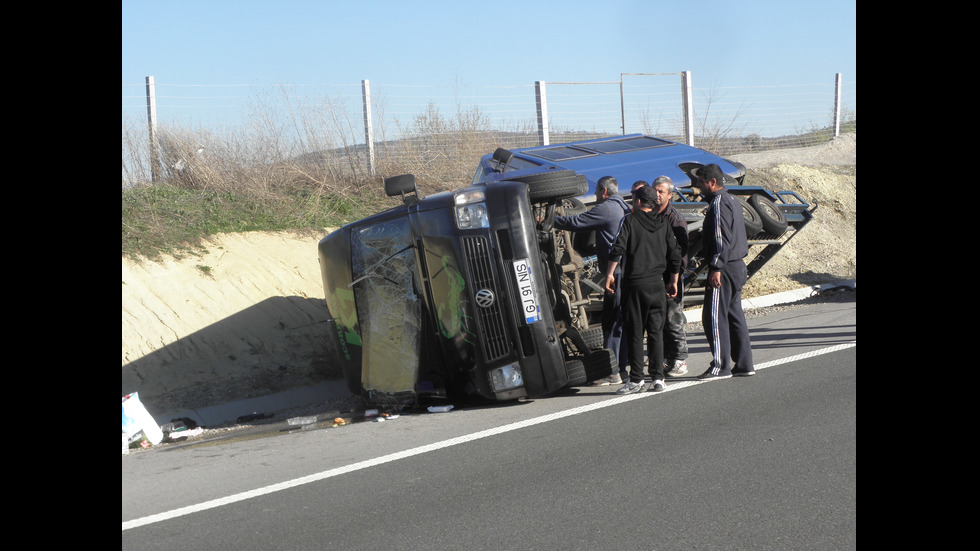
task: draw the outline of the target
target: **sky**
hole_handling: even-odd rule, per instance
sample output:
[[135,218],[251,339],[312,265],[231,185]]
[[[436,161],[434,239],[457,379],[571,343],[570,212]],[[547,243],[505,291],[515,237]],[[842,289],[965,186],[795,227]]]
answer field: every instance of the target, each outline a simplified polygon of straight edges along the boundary
[[837,72],[845,82],[856,82],[856,0],[797,1],[743,0],[543,0],[447,1],[425,0],[192,0],[122,0],[122,85],[142,85],[148,75],[158,83],[189,85],[358,84],[366,78],[374,85],[528,85],[536,82],[619,81],[621,73],[675,73],[689,70],[696,86],[751,86],[832,83]]
[[393,84],[439,84],[457,81],[470,85],[525,84],[536,81],[579,81],[618,80],[620,73],[692,71],[694,78],[724,86],[823,82],[840,71],[846,80],[856,78],[856,0],[799,1],[739,0],[605,0],[601,1],[541,0],[478,2],[461,1],[331,0],[170,0],[166,1],[122,0],[122,82],[143,83],[146,76],[179,84],[359,83],[362,79]]

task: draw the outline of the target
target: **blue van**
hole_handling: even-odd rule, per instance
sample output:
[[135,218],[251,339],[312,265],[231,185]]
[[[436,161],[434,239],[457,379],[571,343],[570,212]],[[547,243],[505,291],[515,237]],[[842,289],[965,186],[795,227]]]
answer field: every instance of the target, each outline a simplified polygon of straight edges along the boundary
[[[567,170],[586,177],[588,186],[587,193],[566,202],[565,214],[579,212],[595,203],[595,187],[599,177],[610,176],[616,178],[623,198],[631,199],[629,190],[634,182],[641,180],[650,183],[659,176],[669,176],[677,189],[671,204],[686,218],[691,246],[688,269],[683,276],[685,304],[702,302],[702,290],[708,266],[699,254],[701,241],[700,230],[706,205],[692,186],[695,170],[707,164],[717,164],[725,175],[725,187],[741,201],[750,248],[750,258],[746,259],[750,278],[811,220],[816,206],[811,207],[793,191],[773,191],[760,187],[746,184],[746,168],[743,164],[685,144],[642,134],[626,135],[507,150],[500,149],[481,158],[473,178],[473,185],[483,185],[497,181],[518,179],[528,175]],[[575,243],[593,243],[592,236],[576,235]]]
[[571,170],[584,176],[588,183],[588,192],[580,199],[587,204],[593,197],[596,183],[602,176],[614,176],[619,183],[622,191],[638,180],[649,182],[661,175],[669,176],[678,188],[690,187],[692,180],[691,170],[712,163],[718,164],[726,176],[726,185],[742,185],[746,171],[744,165],[691,146],[657,137],[635,134],[618,137],[593,139],[568,143],[522,148],[510,150],[510,156],[501,156],[499,151],[482,157],[473,179],[474,185],[507,177],[512,173],[517,175],[558,169]]

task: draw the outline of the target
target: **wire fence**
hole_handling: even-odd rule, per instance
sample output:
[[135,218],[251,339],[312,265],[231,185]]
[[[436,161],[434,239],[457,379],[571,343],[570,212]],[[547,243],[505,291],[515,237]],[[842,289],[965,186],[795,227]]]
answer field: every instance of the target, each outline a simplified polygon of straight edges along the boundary
[[[202,85],[153,82],[152,106],[148,98],[149,82],[122,84],[123,184],[151,181],[156,163],[173,170],[202,152],[232,153],[253,163],[273,162],[332,151],[357,152],[359,163],[368,163],[366,149],[377,147],[387,162],[396,163],[421,156],[445,154],[445,143],[458,143],[461,135],[477,138],[474,151],[492,152],[496,147],[511,148],[542,144],[540,101],[536,84],[501,86],[369,84],[371,94],[365,94],[366,82],[345,84],[280,84]],[[832,138],[836,132],[856,131],[856,81],[828,75],[825,83],[773,86],[699,87],[683,82],[682,74],[623,74],[618,82],[547,82],[547,143],[557,143],[590,137],[642,133],[687,142],[721,155],[778,148],[815,145]],[[180,137],[181,147],[161,152],[162,158],[154,158],[149,128],[157,128],[160,134]],[[692,123],[693,129],[689,140],[684,127]],[[435,146],[418,147],[420,140]]]

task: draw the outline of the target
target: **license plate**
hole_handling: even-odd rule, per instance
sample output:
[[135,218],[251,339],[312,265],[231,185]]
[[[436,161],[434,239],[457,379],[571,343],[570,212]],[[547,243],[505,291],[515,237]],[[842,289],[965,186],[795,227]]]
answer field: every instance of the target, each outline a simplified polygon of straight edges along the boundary
[[519,303],[526,321],[529,324],[540,320],[540,311],[531,275],[532,272],[526,258],[514,261],[514,269],[517,281]]

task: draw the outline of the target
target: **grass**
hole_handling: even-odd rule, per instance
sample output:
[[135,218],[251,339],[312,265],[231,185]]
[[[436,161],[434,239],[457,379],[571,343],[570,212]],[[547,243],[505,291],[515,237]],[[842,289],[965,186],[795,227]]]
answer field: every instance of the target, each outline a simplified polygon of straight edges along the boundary
[[321,233],[324,228],[338,226],[380,210],[381,193],[363,193],[363,201],[326,195],[312,196],[299,190],[277,194],[258,195],[247,191],[233,191],[219,192],[195,189],[185,189],[164,184],[127,189],[122,191],[122,254],[131,258],[143,257],[153,259],[165,254],[176,257],[194,253],[199,249],[204,238],[216,234],[234,232],[293,230]]

